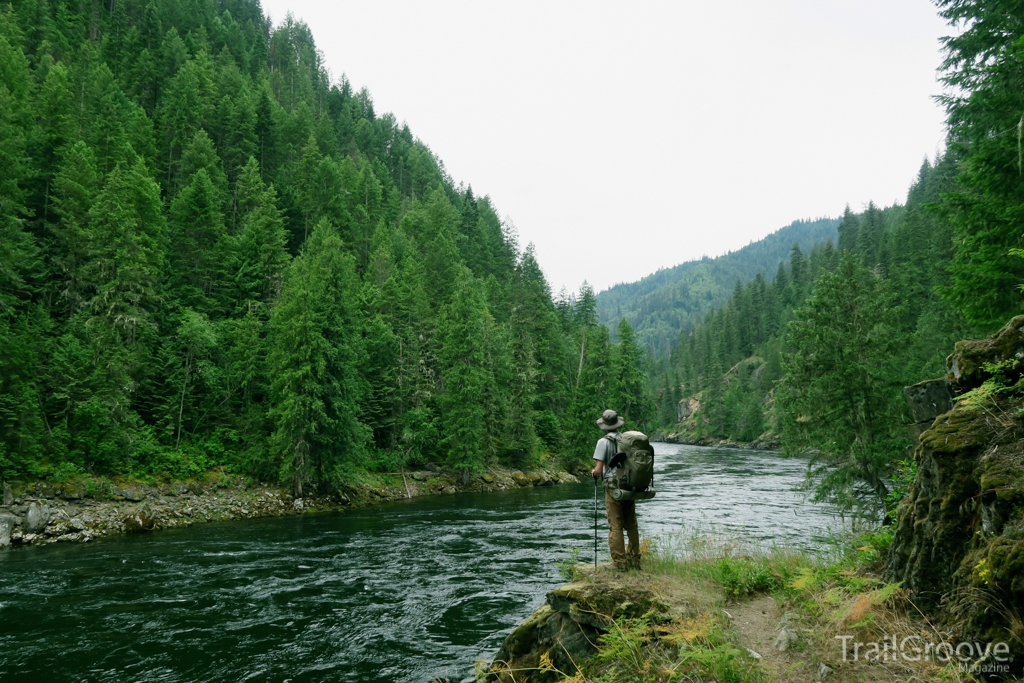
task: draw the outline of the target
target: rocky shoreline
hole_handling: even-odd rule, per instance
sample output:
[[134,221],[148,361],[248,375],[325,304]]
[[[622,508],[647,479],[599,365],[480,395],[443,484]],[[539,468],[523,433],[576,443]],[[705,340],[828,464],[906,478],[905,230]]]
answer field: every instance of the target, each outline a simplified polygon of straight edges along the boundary
[[110,480],[91,480],[87,483],[53,484],[47,482],[5,483],[0,511],[0,548],[42,545],[60,542],[86,542],[109,535],[145,532],[215,521],[296,515],[364,507],[374,504],[427,495],[442,495],[473,491],[484,492],[579,482],[578,478],[569,472],[546,470],[522,471],[493,466],[486,471],[468,478],[435,469],[380,475],[369,475],[331,495],[315,494],[297,498],[283,488],[270,485],[248,485],[243,481],[222,476],[208,481],[173,482],[159,485],[120,485]]
[[730,439],[720,439],[706,436],[698,438],[684,431],[676,433],[658,433],[651,439],[668,443],[720,448],[749,449],[771,451],[782,451],[782,445],[777,435],[767,432],[754,441],[748,442],[741,442]]

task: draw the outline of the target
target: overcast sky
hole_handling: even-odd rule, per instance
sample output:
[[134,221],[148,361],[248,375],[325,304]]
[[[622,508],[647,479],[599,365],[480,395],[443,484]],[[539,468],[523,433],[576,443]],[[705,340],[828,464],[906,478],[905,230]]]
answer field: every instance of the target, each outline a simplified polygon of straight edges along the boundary
[[943,113],[936,103],[939,38],[948,31],[928,0],[758,0],[646,2],[373,1],[263,0],[264,8],[277,23],[289,12],[309,25],[333,75],[370,90],[378,113],[391,111],[441,158],[453,179],[491,197],[500,213],[516,225],[523,245],[531,241],[556,293],[563,285],[575,291],[585,279],[599,290],[687,260],[734,250],[799,218],[838,216],[846,204],[859,211],[871,200],[883,205],[902,200],[922,161],[943,148]]

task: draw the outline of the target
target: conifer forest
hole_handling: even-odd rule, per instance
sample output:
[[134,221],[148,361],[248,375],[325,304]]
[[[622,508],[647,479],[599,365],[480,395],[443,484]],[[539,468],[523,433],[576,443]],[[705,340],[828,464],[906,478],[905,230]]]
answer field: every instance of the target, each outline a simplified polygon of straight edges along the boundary
[[0,480],[59,479],[84,475],[190,478],[215,469],[292,487],[329,490],[358,472],[391,472],[431,463],[468,476],[495,462],[521,468],[552,462],[568,468],[590,460],[596,419],[607,406],[625,415],[629,427],[655,432],[690,430],[690,436],[753,441],[769,434],[791,452],[813,452],[818,496],[849,508],[867,503],[888,511],[912,477],[902,387],[944,373],[944,359],[958,339],[989,334],[1021,310],[1024,190],[1020,119],[1024,98],[1018,9],[1002,0],[938,0],[940,15],[964,29],[946,41],[943,74],[949,137],[942,155],[924,162],[902,205],[848,207],[841,217],[803,222],[732,255],[660,272],[636,286],[553,294],[534,255],[491,199],[453,181],[439,158],[392,114],[377,114],[370,93],[330,77],[308,27],[291,17],[274,27],[255,0],[13,0],[0,11]]
[[570,463],[590,456],[594,418],[613,403],[636,425],[649,418],[642,354],[625,325],[616,329],[617,344],[597,321],[594,291],[554,298],[529,245],[522,245],[490,199],[452,182],[439,158],[391,115],[377,115],[369,93],[330,79],[307,26],[290,18],[272,27],[256,0],[122,0],[106,3],[53,0],[18,0],[0,7],[0,400],[0,479],[61,479],[83,474],[187,478],[215,469],[290,486],[327,489],[361,471],[391,471],[428,462],[468,474],[496,461],[526,468],[541,461]]

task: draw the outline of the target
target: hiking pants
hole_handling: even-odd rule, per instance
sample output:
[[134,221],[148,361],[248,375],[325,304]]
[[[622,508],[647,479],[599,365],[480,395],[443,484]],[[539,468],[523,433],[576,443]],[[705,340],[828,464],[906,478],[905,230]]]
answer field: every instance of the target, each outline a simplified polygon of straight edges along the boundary
[[[606,489],[605,502],[607,515],[610,528],[608,538],[609,548],[614,565],[617,569],[638,568],[640,557],[640,543],[635,506],[636,502],[632,500],[617,501],[612,498],[611,489]],[[624,529],[628,536],[629,546],[624,545]]]

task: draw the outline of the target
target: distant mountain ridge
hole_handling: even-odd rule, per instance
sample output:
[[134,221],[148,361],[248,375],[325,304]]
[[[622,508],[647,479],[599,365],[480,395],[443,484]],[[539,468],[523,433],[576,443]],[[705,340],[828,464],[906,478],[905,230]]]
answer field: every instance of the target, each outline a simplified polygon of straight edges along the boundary
[[797,243],[806,254],[815,246],[837,240],[838,218],[822,218],[815,220],[798,220],[740,249],[715,258],[706,257],[660,270],[636,282],[619,284],[597,294],[597,310],[600,321],[614,329],[623,316],[635,330],[637,341],[660,357],[667,354],[683,328],[691,328],[711,310],[725,304],[738,280],[745,283],[763,272],[769,280],[774,278],[778,265],[787,258],[793,245]]

